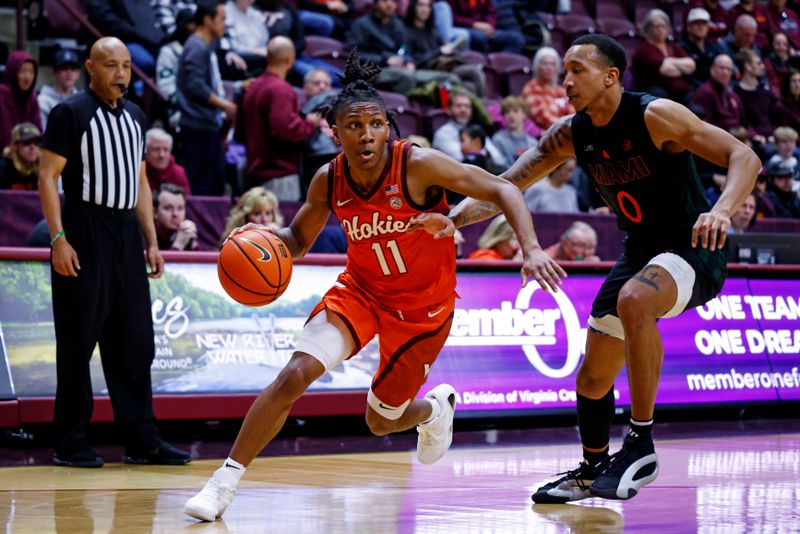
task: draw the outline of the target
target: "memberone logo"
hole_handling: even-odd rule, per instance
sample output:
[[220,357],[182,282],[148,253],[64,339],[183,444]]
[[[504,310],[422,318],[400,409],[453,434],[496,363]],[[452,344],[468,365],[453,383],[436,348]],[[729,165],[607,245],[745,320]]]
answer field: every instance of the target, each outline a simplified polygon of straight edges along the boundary
[[[534,368],[549,378],[563,378],[569,376],[577,369],[580,359],[583,340],[581,325],[572,302],[563,290],[550,294],[555,302],[556,308],[531,308],[530,304],[533,296],[540,288],[536,283],[529,283],[525,288],[521,288],[513,304],[509,301],[502,301],[499,308],[483,309],[455,309],[451,331],[446,346],[520,346],[526,357]],[[562,366],[555,368],[543,360],[538,350],[538,346],[553,346],[566,344],[566,357]],[[557,339],[556,328],[559,321],[563,321],[566,339]]]
[[371,220],[362,222],[357,214],[351,219],[346,219],[342,220],[342,225],[344,230],[353,241],[356,242],[378,236],[397,233],[405,233],[410,223],[396,219],[391,215],[387,215],[385,219],[380,218],[380,212],[373,212]]

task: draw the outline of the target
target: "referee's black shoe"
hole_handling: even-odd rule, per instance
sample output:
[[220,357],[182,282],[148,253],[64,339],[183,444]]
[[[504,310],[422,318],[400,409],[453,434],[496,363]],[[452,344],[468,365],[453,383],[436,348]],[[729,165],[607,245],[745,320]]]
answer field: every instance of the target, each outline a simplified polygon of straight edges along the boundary
[[58,466],[70,467],[97,468],[104,466],[104,460],[95,451],[90,448],[88,444],[84,443],[67,450],[56,450],[53,459],[53,463]]
[[622,449],[610,457],[610,462],[606,468],[592,483],[589,488],[591,495],[608,499],[625,500],[634,497],[643,486],[655,481],[659,472],[659,465],[651,435],[640,436],[631,430],[624,440]]
[[127,448],[122,460],[127,464],[171,465],[183,465],[189,463],[192,459],[190,453],[176,448],[172,446],[164,441],[159,441],[155,447],[149,448]]

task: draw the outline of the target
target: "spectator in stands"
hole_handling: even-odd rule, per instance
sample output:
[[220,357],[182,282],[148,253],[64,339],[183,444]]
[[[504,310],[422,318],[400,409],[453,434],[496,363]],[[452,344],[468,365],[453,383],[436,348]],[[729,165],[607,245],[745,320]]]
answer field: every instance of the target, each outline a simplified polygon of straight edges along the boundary
[[0,83],[0,147],[7,147],[11,141],[11,131],[17,125],[24,122],[30,122],[42,129],[40,111],[35,92],[38,66],[33,57],[27,51],[14,51],[9,56],[6,62],[3,83]]
[[790,127],[783,126],[775,129],[773,134],[774,142],[777,152],[768,160],[767,165],[777,162],[792,169],[793,171],[797,171],[798,160],[796,156],[798,132]]
[[791,127],[800,132],[800,72],[796,71],[791,71],[783,87],[782,110],[782,123]]
[[353,0],[297,0],[298,14],[304,30],[311,34],[334,38],[340,40],[344,40],[352,22],[353,12]]
[[267,44],[270,36],[266,24],[266,16],[261,10],[253,6],[256,0],[228,0],[225,5],[226,19],[226,37],[230,45],[230,49],[245,61],[247,65],[247,71],[254,71],[261,72],[266,65]]
[[573,261],[596,262],[601,260],[595,253],[597,244],[597,235],[594,229],[587,223],[580,221],[574,221],[561,236],[558,242],[548,247],[544,250],[549,256],[557,260],[564,261]]
[[437,129],[434,133],[432,143],[432,147],[445,153],[460,162],[463,158],[460,147],[460,132],[463,127],[470,123],[472,116],[472,104],[468,93],[455,89],[450,92],[447,112],[450,117],[449,121]]
[[710,71],[710,79],[702,84],[694,93],[692,99],[692,106],[700,112],[702,118],[706,121],[725,130],[729,130],[745,123],[744,106],[739,97],[730,86],[730,82],[734,69],[732,59],[726,54],[720,54],[714,59]]
[[755,223],[756,207],[756,198],[755,193],[751,193],[731,218],[731,225],[728,231],[729,234],[739,234],[744,233]]
[[90,20],[103,34],[116,36],[124,42],[130,51],[132,62],[148,75],[153,75],[155,71],[156,55],[167,34],[156,25],[155,13],[149,2],[138,0],[88,0],[86,5]]
[[[455,56],[456,50],[461,48],[462,41],[457,41],[445,43],[434,28],[434,14],[432,8],[432,0],[411,0],[404,18],[407,48],[406,53],[410,55],[415,65],[419,68],[431,71],[427,79],[417,76],[417,83],[425,83],[430,80],[449,81],[453,83],[461,83],[476,95],[483,97],[486,93],[486,85],[485,76],[479,66],[473,65]],[[445,76],[435,76],[435,71],[452,72],[458,79]]]
[[164,35],[172,35],[180,24],[177,19],[180,12],[188,9],[192,14],[196,6],[195,0],[150,0],[150,4],[153,12],[157,28],[161,30]]
[[275,194],[265,188],[258,186],[250,189],[241,196],[236,204],[231,210],[220,240],[221,245],[234,229],[250,223],[268,226],[276,230],[283,226],[284,219],[279,209],[279,201]]
[[42,127],[46,128],[47,117],[53,108],[70,96],[78,92],[75,85],[81,74],[80,59],[75,51],[68,49],[61,49],[54,54],[53,67],[54,85],[45,85],[39,90],[38,101]]
[[318,114],[312,113],[305,117],[301,116],[296,93],[286,81],[287,74],[292,69],[295,57],[294,45],[288,38],[280,36],[270,40],[268,47],[268,64],[265,73],[256,80],[244,95],[240,120],[237,124],[237,135],[242,136],[247,152],[246,184],[250,187],[260,185],[273,192],[282,201],[297,201],[301,199],[301,187],[299,175],[300,152],[303,145],[320,125],[321,120]]
[[726,11],[726,20],[728,28],[733,28],[738,17],[742,15],[749,15],[757,22],[758,28],[758,32],[756,36],[755,43],[758,47],[763,48],[769,44],[768,36],[765,32],[767,21],[764,6],[760,4],[760,0],[740,0]]
[[199,0],[194,19],[196,30],[185,42],[176,78],[180,110],[180,126],[186,158],[185,165],[192,192],[197,195],[220,195],[224,193],[225,172],[221,132],[223,113],[232,121],[236,114],[236,105],[225,98],[216,57],[212,47],[213,42],[223,36],[225,28],[225,8],[219,0]]
[[741,73],[740,79],[735,83],[733,88],[742,102],[745,114],[744,124],[748,129],[757,148],[766,144],[767,140],[775,129],[772,119],[778,109],[778,101],[766,85],[760,82],[765,73],[764,63],[760,56],[752,50],[742,49],[736,56],[737,65]]
[[32,123],[22,123],[12,128],[10,145],[4,148],[0,162],[0,189],[38,190],[38,175],[40,159],[40,147],[42,135],[39,129]]
[[[305,190],[314,174],[319,167],[335,157],[342,149],[335,143],[331,129],[327,122],[322,119],[319,126],[306,141],[301,153],[301,159],[302,183]],[[332,90],[332,81],[327,69],[314,69],[307,73],[304,80],[303,91],[305,102],[300,111],[301,115],[307,116],[313,113],[322,106],[329,104],[335,98],[336,92]]]
[[767,182],[766,191],[763,195],[773,204],[775,211],[774,216],[780,218],[800,218],[800,200],[795,192],[792,191],[792,179],[795,173],[792,169],[779,162],[776,162],[767,166]]
[[180,111],[179,96],[177,86],[177,75],[185,41],[196,31],[196,24],[194,20],[194,10],[189,7],[178,12],[172,25],[175,29],[159,51],[156,62],[156,84],[166,99],[169,127],[176,131],[180,122]]
[[374,62],[384,68],[374,82],[381,89],[405,94],[416,86],[414,73],[416,68],[413,58],[407,51],[408,50],[403,22],[396,14],[397,6],[396,0],[375,0],[370,13],[356,19],[348,33],[345,47],[349,52],[357,48],[360,56]]
[[577,165],[575,158],[570,158],[554,170],[545,178],[535,183],[523,193],[530,212],[561,212],[574,213],[579,211],[577,190],[569,183],[576,170]]
[[800,50],[800,19],[795,11],[786,7],[786,0],[769,0],[764,10],[766,21],[764,28],[765,32],[768,37],[777,33],[784,33],[787,37],[791,47],[796,50]]
[[528,105],[521,97],[510,96],[503,99],[500,106],[507,126],[497,131],[492,138],[494,144],[502,155],[504,160],[502,164],[504,170],[512,165],[522,153],[535,145],[536,140],[524,131],[524,125],[528,110]]
[[757,33],[758,25],[755,19],[749,15],[741,15],[737,20],[731,33],[725,39],[718,41],[722,51],[734,60],[739,51],[743,49],[751,49],[761,56],[761,49],[755,44],[755,40]]
[[756,184],[754,189],[754,193],[756,197],[756,219],[771,218],[775,217],[776,210],[770,199],[765,196],[767,181],[766,171],[762,168],[762,172],[757,178]]
[[790,46],[786,35],[782,33],[778,33],[772,36],[771,45],[768,52],[763,59],[765,64],[765,69],[769,87],[775,96],[780,98],[782,89],[785,85],[791,69],[790,61],[796,53],[790,49]]
[[179,251],[196,250],[198,246],[196,225],[193,221],[186,219],[186,208],[185,193],[183,188],[171,183],[164,183],[153,194],[155,228],[160,250],[175,250]]
[[309,72],[315,69],[325,69],[334,83],[338,86],[338,76],[343,75],[343,71],[337,67],[322,60],[304,53],[306,46],[305,33],[295,6],[282,0],[261,0],[260,4],[266,15],[266,25],[271,37],[283,36],[291,39],[295,47],[296,57],[293,72],[290,77],[299,81],[304,79]]
[[704,9],[710,14],[709,29],[709,37],[712,41],[716,41],[725,37],[729,32],[730,25],[727,24],[727,11],[720,0],[694,0],[690,7],[700,7]]
[[503,215],[498,215],[487,227],[479,239],[478,244],[478,248],[468,255],[468,259],[493,260],[507,260],[518,259],[520,248],[515,235],[512,229]]
[[484,53],[492,51],[501,51],[515,53],[521,53],[525,45],[524,36],[518,31],[497,27],[497,18],[494,0],[446,0],[452,11],[453,21],[456,27],[464,28],[468,30],[470,38],[469,45],[471,49]]
[[191,191],[185,170],[181,165],[177,164],[172,154],[173,138],[168,132],[160,128],[152,128],[146,132],[146,169],[148,181],[152,191],[158,190],[162,184],[169,183],[181,187],[185,194],[190,195]]
[[[462,128],[460,132],[460,146],[462,154],[462,163],[474,165],[485,170],[488,166],[487,155],[485,151],[486,138],[486,134],[483,128],[477,124],[470,124]],[[451,204],[458,203],[455,201],[447,200]]]
[[670,19],[666,13],[660,9],[653,9],[646,14],[643,23],[643,30],[646,40],[639,45],[633,55],[631,70],[637,90],[648,92],[656,96],[663,97],[683,103],[691,87],[689,76],[695,72],[696,66],[694,60],[678,45],[668,41],[671,31]]
[[710,67],[715,57],[722,52],[719,46],[708,39],[710,15],[704,8],[693,8],[688,13],[684,37],[680,45],[694,61],[696,66],[695,72],[687,77],[691,85],[695,89],[710,78]]
[[558,118],[575,112],[568,100],[564,88],[559,84],[558,77],[561,70],[561,59],[559,54],[554,48],[546,46],[538,49],[532,63],[532,79],[526,83],[521,96],[528,104],[530,118],[543,130],[550,127]]

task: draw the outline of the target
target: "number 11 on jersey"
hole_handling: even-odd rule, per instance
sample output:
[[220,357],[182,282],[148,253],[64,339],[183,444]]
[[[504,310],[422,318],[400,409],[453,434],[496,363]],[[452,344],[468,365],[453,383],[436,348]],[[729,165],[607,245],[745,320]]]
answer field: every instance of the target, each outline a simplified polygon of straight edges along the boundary
[[[405,274],[407,271],[406,267],[395,240],[386,241],[386,246],[391,252],[399,274]],[[375,253],[382,271],[385,276],[388,276],[392,274],[382,248],[381,243],[373,243],[371,248]]]

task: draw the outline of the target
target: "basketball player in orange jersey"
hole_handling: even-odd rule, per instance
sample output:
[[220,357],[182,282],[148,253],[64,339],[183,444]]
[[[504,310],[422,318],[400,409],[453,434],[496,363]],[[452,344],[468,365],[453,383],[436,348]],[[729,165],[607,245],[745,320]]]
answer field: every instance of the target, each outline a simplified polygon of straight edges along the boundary
[[460,164],[440,152],[416,147],[405,141],[389,141],[390,127],[398,130],[379,95],[369,83],[381,70],[374,64],[361,61],[354,53],[346,65],[343,91],[323,113],[344,153],[318,171],[309,186],[307,199],[289,226],[276,231],[296,259],[305,254],[334,211],[348,236],[349,248],[346,269],[312,312],[296,345],[296,352],[272,384],[260,394],[249,411],[228,459],[183,510],[189,515],[209,522],[219,518],[233,499],[239,481],[246,467],[280,430],[293,404],[318,377],[355,354],[379,333],[380,363],[367,396],[366,422],[374,434],[383,435],[418,427],[417,459],[428,465],[442,457],[451,444],[456,391],[447,383],[435,387],[422,398],[415,398],[449,333],[454,310],[456,278],[453,239],[433,240],[434,228],[410,233],[413,217],[425,212],[448,213],[445,188],[499,205],[517,235],[524,257],[521,278],[554,279],[566,273],[537,246],[530,215],[517,187],[474,166]]

